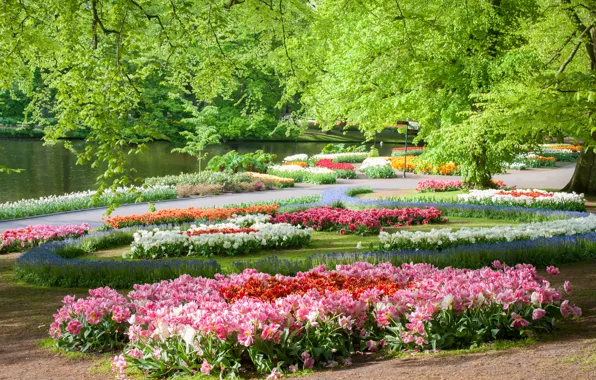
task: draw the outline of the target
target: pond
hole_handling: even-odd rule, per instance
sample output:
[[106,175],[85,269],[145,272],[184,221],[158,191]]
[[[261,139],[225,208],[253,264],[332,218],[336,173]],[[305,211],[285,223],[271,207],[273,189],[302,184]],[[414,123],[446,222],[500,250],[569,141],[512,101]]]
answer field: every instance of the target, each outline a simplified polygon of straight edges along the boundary
[[[68,193],[96,188],[96,179],[102,170],[91,168],[87,165],[76,165],[76,157],[59,143],[52,146],[44,146],[42,141],[21,139],[0,139],[0,164],[8,167],[25,169],[21,173],[5,174],[0,172],[0,203],[15,200]],[[187,155],[170,152],[174,145],[168,142],[154,142],[149,145],[149,150],[146,154],[130,156],[130,164],[137,169],[138,176],[143,178],[147,177],[198,171],[198,163],[196,159]],[[233,149],[241,153],[248,153],[260,149],[277,155],[278,162],[286,156],[299,153],[318,154],[327,142],[279,142],[264,141],[260,142],[240,142],[209,146],[206,150],[208,154],[205,164],[211,156],[223,154]],[[384,144],[380,151],[381,155],[389,155],[394,144]],[[84,142],[76,141],[73,145],[81,147]]]

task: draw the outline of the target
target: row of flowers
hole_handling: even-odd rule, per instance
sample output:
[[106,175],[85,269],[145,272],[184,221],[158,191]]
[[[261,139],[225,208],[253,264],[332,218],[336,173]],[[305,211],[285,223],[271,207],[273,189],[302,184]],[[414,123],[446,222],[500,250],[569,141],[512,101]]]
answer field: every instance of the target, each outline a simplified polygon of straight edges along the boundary
[[390,154],[394,157],[397,157],[409,155],[417,156],[423,154],[425,150],[425,146],[414,146],[410,147],[400,147],[392,148],[392,153]]
[[335,163],[330,159],[322,159],[317,161],[315,165],[317,167],[322,167],[327,168],[333,170],[337,178],[341,178],[352,179],[357,178],[354,165],[347,163]]
[[370,157],[365,159],[359,169],[361,172],[365,173],[367,177],[372,178],[392,178],[396,177],[395,173],[388,159],[381,157]]
[[596,215],[590,215],[586,217],[516,225],[498,226],[487,228],[464,228],[454,231],[450,228],[440,229],[433,229],[427,232],[423,231],[411,231],[399,230],[394,233],[382,232],[378,235],[382,249],[440,249],[458,245],[491,243],[533,239],[563,235],[571,236],[596,231]]
[[303,182],[317,184],[331,184],[336,183],[336,176],[333,170],[323,167],[304,167],[300,165],[276,165],[268,167],[267,173],[280,177],[291,178],[298,183]]
[[231,256],[251,253],[263,249],[300,247],[310,241],[310,232],[302,227],[283,223],[276,224],[262,223],[256,223],[249,227],[242,227],[236,224],[224,223],[226,224],[193,226],[185,231],[175,230],[164,230],[157,228],[149,230],[141,230],[134,233],[134,239],[130,251],[123,254],[123,258],[149,258],[153,259],[169,257],[196,256],[211,257],[216,255]]
[[263,205],[261,206],[251,206],[243,208],[239,207],[198,209],[193,207],[181,209],[165,209],[154,212],[124,216],[113,216],[104,218],[104,222],[109,226],[113,228],[118,228],[142,225],[161,224],[173,224],[190,223],[202,220],[208,220],[208,221],[228,219],[236,215],[255,214],[275,214],[278,208],[278,205]]
[[280,185],[289,186],[293,186],[294,182],[295,183],[294,179],[290,178],[281,177],[268,174],[252,172],[247,172],[246,174],[251,176],[252,177],[256,180],[265,181],[269,181],[274,182]]
[[[114,358],[112,367],[120,377],[125,377],[129,366],[155,377],[199,373],[226,376],[239,374],[248,360],[256,372],[278,377],[280,373],[322,366],[351,365],[351,356],[381,349],[396,351],[411,349],[424,350],[467,347],[498,339],[515,339],[532,331],[549,332],[561,316],[565,318],[580,316],[581,310],[564,299],[561,291],[554,288],[529,265],[507,266],[495,261],[493,269],[487,267],[477,270],[447,268],[439,269],[427,264],[393,266],[389,264],[374,265],[366,263],[337,266],[337,270],[327,270],[323,265],[294,277],[272,276],[249,268],[240,274],[210,279],[185,275],[171,281],[136,286],[126,297],[107,287],[90,290],[90,296],[84,299],[65,297],[63,306],[55,315],[49,332],[59,346],[70,350],[99,351],[120,348],[123,352]],[[565,282],[564,290],[571,293],[571,283]],[[552,267],[547,270],[552,276],[559,271]]]
[[38,245],[51,241],[60,240],[78,237],[87,234],[91,228],[89,224],[84,223],[80,225],[64,225],[60,226],[40,225],[26,226],[28,227],[9,230],[5,230],[0,236],[0,253],[13,252],[25,250]]
[[559,210],[580,211],[585,210],[585,199],[583,194],[556,192],[550,192],[541,190],[523,189],[508,191],[491,189],[493,190],[472,190],[466,194],[460,194],[457,196],[458,202],[474,204],[489,205],[517,206],[555,209]]
[[457,171],[457,166],[453,163],[446,163],[442,165],[434,166],[421,159],[420,157],[408,155],[409,156],[391,157],[391,166],[396,169],[403,170],[405,165],[406,171],[419,173],[422,174],[449,175],[454,175]]
[[134,203],[138,200],[147,201],[152,201],[172,199],[177,197],[175,188],[171,186],[150,186],[146,187],[122,187],[115,190],[109,189],[104,191],[102,195],[98,197],[96,196],[97,192],[92,190],[61,195],[51,196],[34,199],[25,199],[13,202],[0,203],[0,220],[20,218],[31,216],[84,209],[92,207],[103,207],[118,202],[122,204],[127,203]]
[[377,233],[384,227],[397,227],[413,225],[446,222],[447,218],[442,218],[442,212],[434,208],[416,208],[388,209],[384,208],[376,209],[355,210],[327,207],[319,207],[301,211],[281,213],[271,218],[272,223],[287,223],[312,228],[319,231],[338,231],[343,234],[350,232],[362,235]]
[[[439,192],[456,191],[465,189],[465,185],[463,181],[459,180],[422,180],[417,183],[416,192]],[[493,179],[492,182],[494,186],[500,189],[511,188],[513,187],[508,186],[501,180],[497,180]]]

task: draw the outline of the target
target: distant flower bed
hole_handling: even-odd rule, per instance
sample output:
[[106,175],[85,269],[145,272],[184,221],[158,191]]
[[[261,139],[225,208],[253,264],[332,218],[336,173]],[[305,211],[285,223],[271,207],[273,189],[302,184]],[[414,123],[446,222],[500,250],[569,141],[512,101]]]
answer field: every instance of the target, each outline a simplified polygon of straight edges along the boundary
[[407,147],[407,149],[404,147],[398,147],[392,148],[392,156],[397,157],[409,155],[415,156],[420,155],[424,153],[425,147],[423,146],[414,146],[410,147]]
[[164,224],[169,223],[173,224],[190,223],[201,220],[222,220],[227,219],[235,215],[256,214],[275,214],[278,207],[277,205],[266,205],[262,206],[252,206],[244,208],[215,208],[205,209],[192,207],[183,209],[165,209],[150,213],[129,215],[130,216],[114,216],[103,219],[105,223],[112,228],[119,228],[133,226],[156,224]]
[[[239,375],[247,361],[257,373],[270,374],[270,378],[279,377],[281,373],[322,366],[350,365],[352,355],[357,351],[374,352],[381,349],[390,351],[465,348],[500,339],[514,339],[533,331],[541,333],[551,331],[558,318],[579,317],[582,310],[563,299],[562,290],[555,289],[530,265],[507,266],[495,261],[494,267],[475,270],[449,268],[439,269],[427,264],[407,264],[397,267],[387,264],[374,265],[360,262],[350,265],[339,265],[336,270],[327,270],[323,265],[294,277],[274,276],[249,269],[238,275],[218,276],[214,279],[184,275],[172,281],[136,286],[126,297],[107,287],[91,290],[87,298],[64,297],[64,306],[55,314],[49,333],[59,346],[69,350],[97,351],[121,349],[122,353],[114,358],[112,367],[118,376],[125,377],[127,368],[131,367],[153,377],[202,374],[229,377]],[[564,291],[571,291],[571,285],[566,281]],[[557,274],[557,268],[549,268],[549,274]]]
[[0,204],[0,220],[12,219],[45,214],[70,211],[107,206],[115,202],[123,203],[134,203],[139,200],[144,201],[152,201],[172,199],[177,197],[176,191],[174,187],[169,186],[155,185],[157,186],[116,188],[116,190],[107,189],[99,198],[94,198],[97,192],[93,191],[76,192],[62,195],[45,197],[34,199],[25,199],[13,202],[9,202]]
[[462,228],[456,231],[449,229],[434,229],[428,232],[420,231],[407,231],[401,230],[394,233],[381,232],[379,238],[383,249],[439,249],[457,245],[491,243],[533,239],[563,235],[576,235],[596,231],[596,215],[586,217],[510,226],[497,226],[489,228]]
[[405,162],[406,171],[422,174],[449,175],[453,175],[456,174],[457,168],[454,163],[448,163],[437,166],[433,166],[416,156],[403,156],[399,157],[391,157],[391,163],[392,167],[399,170],[403,170]]
[[292,178],[298,183],[303,182],[317,184],[329,184],[336,183],[336,176],[332,169],[317,167],[304,167],[297,165],[282,165],[278,166],[270,166],[267,171],[269,174],[281,177]]
[[527,207],[545,208],[558,210],[579,211],[585,210],[585,199],[583,194],[556,192],[549,192],[541,190],[521,189],[512,191],[496,190],[472,190],[467,194],[462,194],[458,195],[458,202],[475,204],[513,206],[521,205]]
[[124,255],[125,258],[148,258],[155,259],[159,258],[196,256],[211,257],[216,255],[225,256],[232,256],[251,253],[263,249],[299,247],[310,240],[309,230],[283,223],[279,224],[257,223],[249,227],[242,227],[236,224],[226,223],[227,224],[193,226],[188,230],[184,231],[176,230],[162,230],[157,228],[148,230],[140,230],[134,234],[134,240],[131,246],[131,250]]
[[25,250],[38,245],[51,241],[77,237],[87,234],[92,227],[84,222],[82,225],[65,225],[61,226],[39,225],[28,226],[28,227],[9,230],[5,230],[0,236],[0,253],[13,252]]
[[360,171],[366,174],[367,177],[372,178],[395,178],[396,175],[388,159],[383,158],[379,157],[370,157],[365,160],[359,168]]
[[543,144],[539,147],[543,150],[541,151],[551,153],[554,151],[573,153],[576,153],[582,149],[582,146],[577,144]]
[[[417,192],[437,192],[456,191],[464,189],[464,185],[463,181],[457,180],[450,181],[442,180],[423,180],[418,182],[416,189]],[[499,180],[492,180],[495,186],[499,188],[507,188],[503,181]]]
[[434,208],[376,209],[355,210],[325,207],[313,208],[302,211],[282,213],[272,217],[272,223],[286,223],[308,227],[321,231],[338,231],[342,233],[354,233],[363,235],[377,233],[384,227],[400,227],[406,225],[424,224],[445,222],[447,220],[442,217],[442,212]]
[[282,165],[284,166],[293,165],[303,167],[307,167],[307,163],[306,162],[298,161],[289,161],[287,162],[283,162]]
[[348,152],[344,153],[318,154],[311,157],[311,160],[316,161],[314,162],[324,159],[330,159],[336,163],[361,163],[369,156],[369,152]]
[[287,178],[271,175],[262,173],[250,172],[245,173],[250,176],[254,178],[253,179],[266,182],[266,183],[271,182],[275,183],[277,187],[283,188],[288,187],[293,187],[295,182],[293,178]]
[[355,173],[355,168],[352,164],[348,163],[335,163],[330,159],[323,159],[316,162],[315,167],[322,167],[330,169],[334,171],[337,178],[343,178],[350,179],[357,178],[356,171]]
[[297,155],[288,156],[283,159],[283,162],[306,162],[308,159],[308,155],[306,154],[295,154]]

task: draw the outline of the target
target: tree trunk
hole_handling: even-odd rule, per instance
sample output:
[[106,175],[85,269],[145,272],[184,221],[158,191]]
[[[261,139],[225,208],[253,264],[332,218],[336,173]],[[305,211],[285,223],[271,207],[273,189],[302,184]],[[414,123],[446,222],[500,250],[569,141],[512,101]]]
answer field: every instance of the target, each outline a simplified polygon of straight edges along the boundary
[[596,155],[593,148],[587,148],[586,150],[581,152],[573,175],[569,183],[565,187],[562,191],[581,193],[588,195],[596,195]]

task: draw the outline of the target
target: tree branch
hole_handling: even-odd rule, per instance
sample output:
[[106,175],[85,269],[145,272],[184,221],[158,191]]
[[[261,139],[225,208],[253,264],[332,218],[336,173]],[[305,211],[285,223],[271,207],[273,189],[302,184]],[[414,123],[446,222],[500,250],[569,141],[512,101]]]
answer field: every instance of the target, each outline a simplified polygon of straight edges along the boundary
[[279,7],[280,17],[282,29],[282,39],[286,57],[288,58],[293,75],[296,76],[294,65],[294,63],[292,59],[289,54],[286,41],[286,35],[284,19],[283,15],[282,0],[279,0]]
[[572,50],[566,61],[564,61],[557,72],[559,74],[563,73],[569,63],[571,63],[580,47],[584,41],[583,40],[584,35],[588,32],[593,28],[593,24],[587,27],[582,33],[579,37],[579,41],[578,42]]

